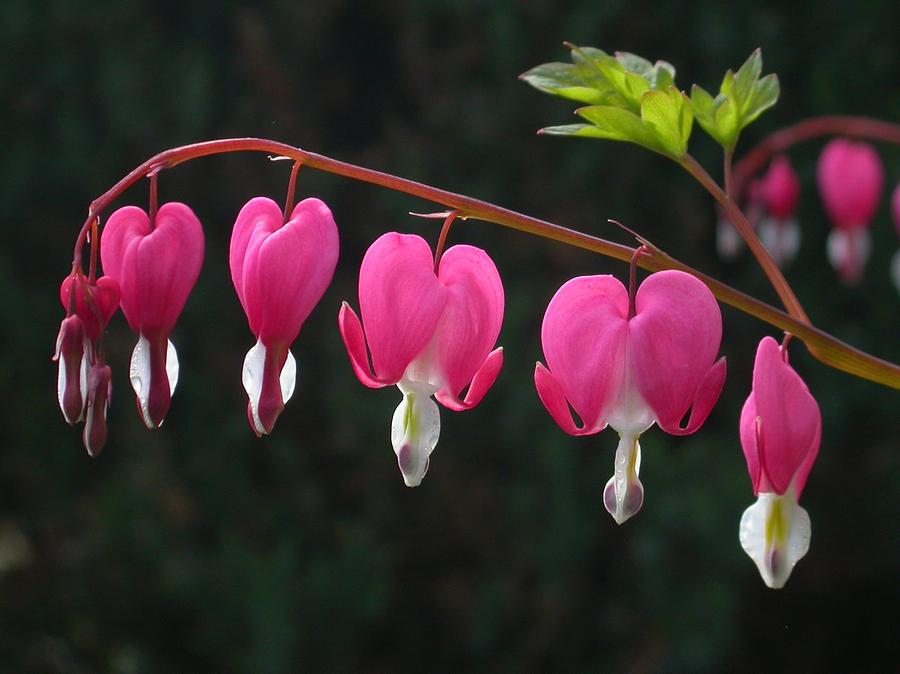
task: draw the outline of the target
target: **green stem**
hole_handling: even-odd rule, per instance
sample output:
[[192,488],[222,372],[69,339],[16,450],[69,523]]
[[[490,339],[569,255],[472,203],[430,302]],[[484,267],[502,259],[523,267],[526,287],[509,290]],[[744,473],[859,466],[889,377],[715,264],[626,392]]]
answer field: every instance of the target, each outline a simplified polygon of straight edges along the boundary
[[776,264],[757,236],[751,224],[738,206],[691,155],[686,154],[678,163],[699,182],[717,201],[727,217],[739,232],[775,289],[779,297],[790,315],[802,323],[809,324],[809,320],[798,299]]
[[[634,248],[614,243],[482,201],[381,172],[333,159],[271,140],[254,138],[240,138],[208,141],[167,150],[156,155],[133,170],[97,199],[91,203],[87,219],[76,241],[74,256],[76,262],[80,259],[86,233],[94,219],[129,187],[155,169],[172,167],[195,158],[238,151],[254,151],[289,157],[309,167],[426,199],[457,211],[459,217],[482,220],[628,262],[636,252]],[[693,275],[705,283],[720,301],[794,335],[806,343],[812,354],[825,364],[856,376],[900,390],[900,366],[855,349],[832,336],[771,306],[735,289],[676,260],[657,248],[648,245],[646,252],[638,257],[638,265],[650,271],[677,269]],[[742,217],[740,211],[726,196],[725,201]],[[712,179],[707,177],[711,184],[721,191]]]

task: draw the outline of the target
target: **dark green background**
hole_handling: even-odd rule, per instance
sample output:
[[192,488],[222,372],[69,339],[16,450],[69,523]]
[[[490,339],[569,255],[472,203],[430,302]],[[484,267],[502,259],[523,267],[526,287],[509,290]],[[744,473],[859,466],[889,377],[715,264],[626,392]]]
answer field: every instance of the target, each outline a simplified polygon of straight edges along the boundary
[[[894,2],[791,3],[557,2],[149,2],[5,0],[0,7],[4,145],[1,188],[2,451],[0,462],[0,670],[13,672],[560,671],[877,671],[898,658],[898,393],[827,369],[795,343],[790,355],[823,409],[823,447],[802,499],[813,522],[812,547],[782,592],[767,590],[736,540],[740,515],[754,501],[737,437],[738,412],[748,392],[755,345],[772,328],[724,308],[729,378],[722,398],[702,431],[675,439],[654,428],[643,437],[646,502],[640,515],[619,529],[601,507],[601,490],[611,472],[615,434],[570,439],[554,425],[534,394],[532,375],[544,307],[560,284],[578,273],[627,273],[620,263],[477,222],[459,222],[450,237],[488,248],[506,281],[505,371],[482,405],[467,413],[442,412],[442,438],[422,488],[404,488],[388,440],[397,390],[370,391],[355,381],[336,329],[336,311],[344,298],[356,305],[356,269],[369,242],[389,228],[437,237],[437,224],[405,215],[436,207],[405,196],[303,169],[297,191],[327,200],[341,229],[341,257],[334,281],[293,347],[301,370],[298,388],[273,436],[258,441],[247,427],[239,368],[253,340],[227,277],[227,244],[234,215],[252,195],[282,199],[289,166],[246,154],[199,160],[161,175],[160,198],[189,202],[206,226],[206,265],[173,336],[182,360],[181,380],[166,427],[150,434],[137,419],[126,374],[133,337],[119,314],[106,337],[115,386],[108,447],[92,462],[57,410],[51,349],[62,313],[56,293],[89,202],[144,159],[165,148],[213,137],[262,135],[463,193],[627,243],[627,237],[604,221],[615,217],[686,262],[770,302],[774,296],[752,260],[723,265],[714,256],[712,201],[666,159],[621,144],[536,137],[538,127],[571,121],[572,104],[536,93],[515,77],[537,63],[568,58],[562,40],[671,60],[683,89],[695,81],[710,89],[757,46],[782,82],[782,101],[747,131],[738,153],[781,125],[818,113],[857,113],[900,120],[900,7]],[[820,142],[809,142],[790,154],[802,180],[803,248],[786,274],[815,322],[859,348],[900,361],[898,297],[886,270],[898,243],[884,204],[873,226],[874,252],[861,286],[841,287],[823,256],[827,226],[812,179]],[[717,149],[697,128],[690,150],[719,176]],[[889,186],[900,181],[900,150],[882,147]],[[146,187],[140,184],[121,203],[146,204]]]

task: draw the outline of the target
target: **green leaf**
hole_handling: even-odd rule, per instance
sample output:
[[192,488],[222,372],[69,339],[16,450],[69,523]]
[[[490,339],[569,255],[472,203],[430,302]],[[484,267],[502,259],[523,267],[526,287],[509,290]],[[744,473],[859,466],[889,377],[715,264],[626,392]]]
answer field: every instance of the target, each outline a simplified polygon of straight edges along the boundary
[[635,54],[627,52],[615,52],[615,58],[627,71],[639,75],[644,76],[654,65],[648,60]]
[[675,69],[672,65],[664,61],[657,61],[651,69],[644,75],[652,89],[657,89],[662,90],[666,89],[670,86],[674,85]]
[[601,104],[607,99],[612,89],[608,83],[595,74],[591,76],[584,73],[582,68],[573,64],[559,63],[546,63],[533,68],[519,77],[540,91],[580,102],[592,104]]
[[734,84],[733,91],[734,97],[740,105],[741,111],[743,114],[747,102],[749,101],[756,83],[760,77],[762,65],[761,51],[758,47],[742,65],[734,76]]
[[684,94],[671,85],[666,91],[648,91],[642,99],[641,114],[644,126],[649,132],[657,145],[666,154],[676,158],[682,157],[686,151],[693,121],[693,112]]
[[577,109],[577,114],[592,124],[598,130],[594,133],[595,137],[613,140],[633,142],[652,149],[652,139],[644,126],[640,117],[626,110],[610,106],[591,106]]
[[571,124],[569,125],[563,125],[547,127],[540,130],[539,133],[547,135],[572,136],[602,138],[607,139],[598,128],[591,124]]
[[755,84],[753,94],[743,114],[743,126],[747,126],[754,121],[764,112],[776,104],[780,93],[780,84],[777,75],[773,73],[762,78]]
[[763,112],[774,105],[779,95],[779,83],[776,75],[770,74],[760,78],[762,67],[761,51],[757,48],[735,73],[728,69],[723,78],[719,93],[714,99],[700,87],[694,84],[691,101],[697,121],[704,130],[728,151],[732,151],[737,143],[741,130],[758,118]]

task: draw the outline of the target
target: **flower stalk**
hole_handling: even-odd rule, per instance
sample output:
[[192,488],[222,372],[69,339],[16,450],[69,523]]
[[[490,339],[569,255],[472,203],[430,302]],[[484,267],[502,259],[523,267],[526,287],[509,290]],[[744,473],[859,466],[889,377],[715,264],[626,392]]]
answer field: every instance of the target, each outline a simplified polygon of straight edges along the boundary
[[[233,152],[253,151],[288,157],[310,168],[401,192],[440,204],[457,212],[457,217],[481,220],[627,262],[635,255],[635,248],[615,243],[486,202],[421,183],[310,152],[276,141],[258,138],[233,138],[207,141],[166,150],[152,157],[134,169],[91,203],[86,220],[76,240],[73,265],[79,267],[83,248],[92,224],[106,208],[128,188],[151,173],[202,157]],[[786,313],[725,284],[673,258],[658,248],[648,246],[636,263],[647,271],[678,270],[690,273],[706,284],[718,300],[795,336],[806,344],[812,355],[825,364],[853,375],[900,390],[900,366],[856,349],[812,325],[775,264],[761,246],[762,252],[777,276],[767,274],[771,278],[781,278],[783,283],[778,292],[791,314]],[[687,157],[682,165],[713,194],[731,220],[750,225],[738,207],[693,158]]]

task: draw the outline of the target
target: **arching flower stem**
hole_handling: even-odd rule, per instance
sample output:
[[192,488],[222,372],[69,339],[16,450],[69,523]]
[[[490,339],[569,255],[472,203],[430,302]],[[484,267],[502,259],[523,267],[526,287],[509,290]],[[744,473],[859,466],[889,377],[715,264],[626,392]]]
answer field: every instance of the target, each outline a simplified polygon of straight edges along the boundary
[[[127,189],[154,169],[171,168],[181,163],[202,157],[232,152],[251,151],[289,157],[312,168],[412,195],[452,208],[468,218],[482,220],[624,261],[629,263],[634,253],[634,248],[589,235],[483,201],[389,174],[344,162],[267,139],[253,138],[236,138],[207,141],[170,149],[156,155],[131,171],[106,192],[91,203],[87,218],[76,240],[73,264],[78,264],[86,236],[96,217]],[[653,245],[640,257],[637,264],[648,271],[675,269],[692,274],[706,284],[720,301],[794,335],[805,343],[814,357],[835,369],[900,390],[900,366],[858,350],[817,328],[729,286],[680,262]],[[691,160],[723,198],[725,209],[746,221],[739,209],[696,162]]]

